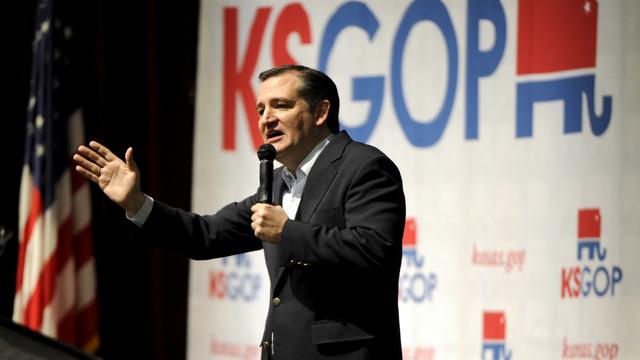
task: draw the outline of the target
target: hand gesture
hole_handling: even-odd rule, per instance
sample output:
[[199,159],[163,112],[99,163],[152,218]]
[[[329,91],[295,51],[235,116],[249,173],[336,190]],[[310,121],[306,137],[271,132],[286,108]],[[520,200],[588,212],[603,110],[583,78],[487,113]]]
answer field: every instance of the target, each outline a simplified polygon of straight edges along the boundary
[[254,204],[251,209],[253,213],[251,219],[252,221],[251,226],[254,231],[255,236],[264,241],[276,244],[280,244],[283,227],[288,218],[287,214],[281,206],[275,206],[262,203]]
[[126,163],[114,154],[106,147],[95,141],[91,141],[88,147],[81,145],[73,158],[77,164],[76,171],[91,181],[97,184],[106,195],[113,201],[127,211],[127,215],[134,215],[142,206],[144,202],[144,195],[140,189],[140,172],[133,158],[133,150],[131,147],[127,149],[125,156]]

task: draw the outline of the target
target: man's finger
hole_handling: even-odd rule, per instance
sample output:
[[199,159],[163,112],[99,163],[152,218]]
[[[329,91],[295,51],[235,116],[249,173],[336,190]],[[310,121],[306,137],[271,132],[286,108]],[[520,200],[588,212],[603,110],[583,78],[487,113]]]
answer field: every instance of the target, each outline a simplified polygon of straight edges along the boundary
[[87,159],[89,159],[95,163],[100,167],[102,167],[106,166],[107,162],[102,156],[91,149],[82,145],[78,148],[77,152],[81,155]]
[[108,161],[110,161],[118,159],[118,157],[113,154],[109,149],[96,141],[92,141],[88,144],[103,157]]
[[79,165],[75,166],[76,171],[89,180],[97,184],[98,184],[99,180],[99,177],[97,176],[92,172]]
[[84,156],[78,154],[74,154],[73,156],[73,160],[84,170],[95,175],[99,175],[101,167],[95,163],[86,159]]
[[256,203],[251,207],[251,211],[254,213],[256,213],[270,206],[270,205],[262,203]]

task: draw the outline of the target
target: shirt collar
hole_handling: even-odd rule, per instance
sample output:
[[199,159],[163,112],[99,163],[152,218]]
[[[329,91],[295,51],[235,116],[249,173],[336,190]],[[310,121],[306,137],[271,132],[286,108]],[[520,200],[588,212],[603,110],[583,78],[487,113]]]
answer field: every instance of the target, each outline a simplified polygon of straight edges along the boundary
[[316,161],[320,154],[329,143],[335,134],[331,134],[317,144],[307,155],[301,162],[296,170],[295,177],[285,166],[282,172],[283,179],[289,188],[291,188],[291,183],[301,178],[306,178],[312,167]]

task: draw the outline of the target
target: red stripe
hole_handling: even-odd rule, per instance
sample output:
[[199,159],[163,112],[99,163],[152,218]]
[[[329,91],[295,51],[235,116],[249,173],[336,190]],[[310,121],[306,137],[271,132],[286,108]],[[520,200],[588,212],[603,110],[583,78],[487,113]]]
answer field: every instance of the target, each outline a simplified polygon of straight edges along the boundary
[[77,345],[76,336],[77,331],[76,330],[77,316],[75,306],[69,310],[64,317],[58,322],[57,327],[57,338],[62,341],[73,345]]
[[83,348],[87,346],[90,340],[98,334],[99,330],[98,313],[99,313],[98,302],[94,296],[94,299],[83,309],[77,313],[77,346]]
[[45,263],[38,279],[37,285],[32,294],[25,309],[25,325],[33,329],[38,329],[42,326],[43,314],[43,310],[51,301],[55,293],[56,285],[56,277],[59,272],[71,257],[72,253],[72,246],[71,242],[72,226],[71,218],[69,216],[60,226],[58,232],[58,244],[51,256]]
[[56,283],[56,278],[57,272],[53,269],[56,269],[58,265],[58,258],[55,252],[52,256],[44,265],[38,279],[37,284],[33,291],[25,309],[24,318],[24,325],[35,330],[40,330],[43,320],[43,310],[51,301],[55,293]]
[[74,254],[76,262],[76,269],[81,268],[85,263],[93,258],[92,230],[90,223],[79,232],[75,234],[73,238],[74,246]]
[[26,222],[22,239],[20,243],[18,258],[18,265],[16,283],[16,291],[21,290],[23,281],[26,252],[27,247],[31,240],[31,236],[33,232],[35,224],[43,212],[43,203],[41,194],[36,186],[32,186],[32,195],[29,215]]
[[71,309],[61,320],[58,324],[58,339],[65,342],[76,346],[83,349],[89,342],[93,338],[98,334],[98,303],[96,298],[94,297],[81,311],[76,308]]
[[[71,179],[72,193],[76,193],[87,181],[84,177],[74,170],[70,170],[71,175]],[[74,163],[70,165],[70,169],[75,169],[75,163]]]

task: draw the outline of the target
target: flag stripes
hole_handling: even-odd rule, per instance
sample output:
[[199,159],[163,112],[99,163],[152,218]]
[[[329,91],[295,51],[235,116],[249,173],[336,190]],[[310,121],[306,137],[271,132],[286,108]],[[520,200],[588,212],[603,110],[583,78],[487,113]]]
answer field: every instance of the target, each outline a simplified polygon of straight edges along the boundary
[[13,317],[14,321],[44,334],[92,352],[98,348],[98,308],[92,238],[89,182],[73,171],[72,155],[84,139],[83,117],[74,90],[69,51],[73,30],[64,20],[63,11],[52,12],[52,0],[40,0],[37,11],[30,99],[28,108],[25,159],[21,181],[19,219],[20,228],[17,275]]

